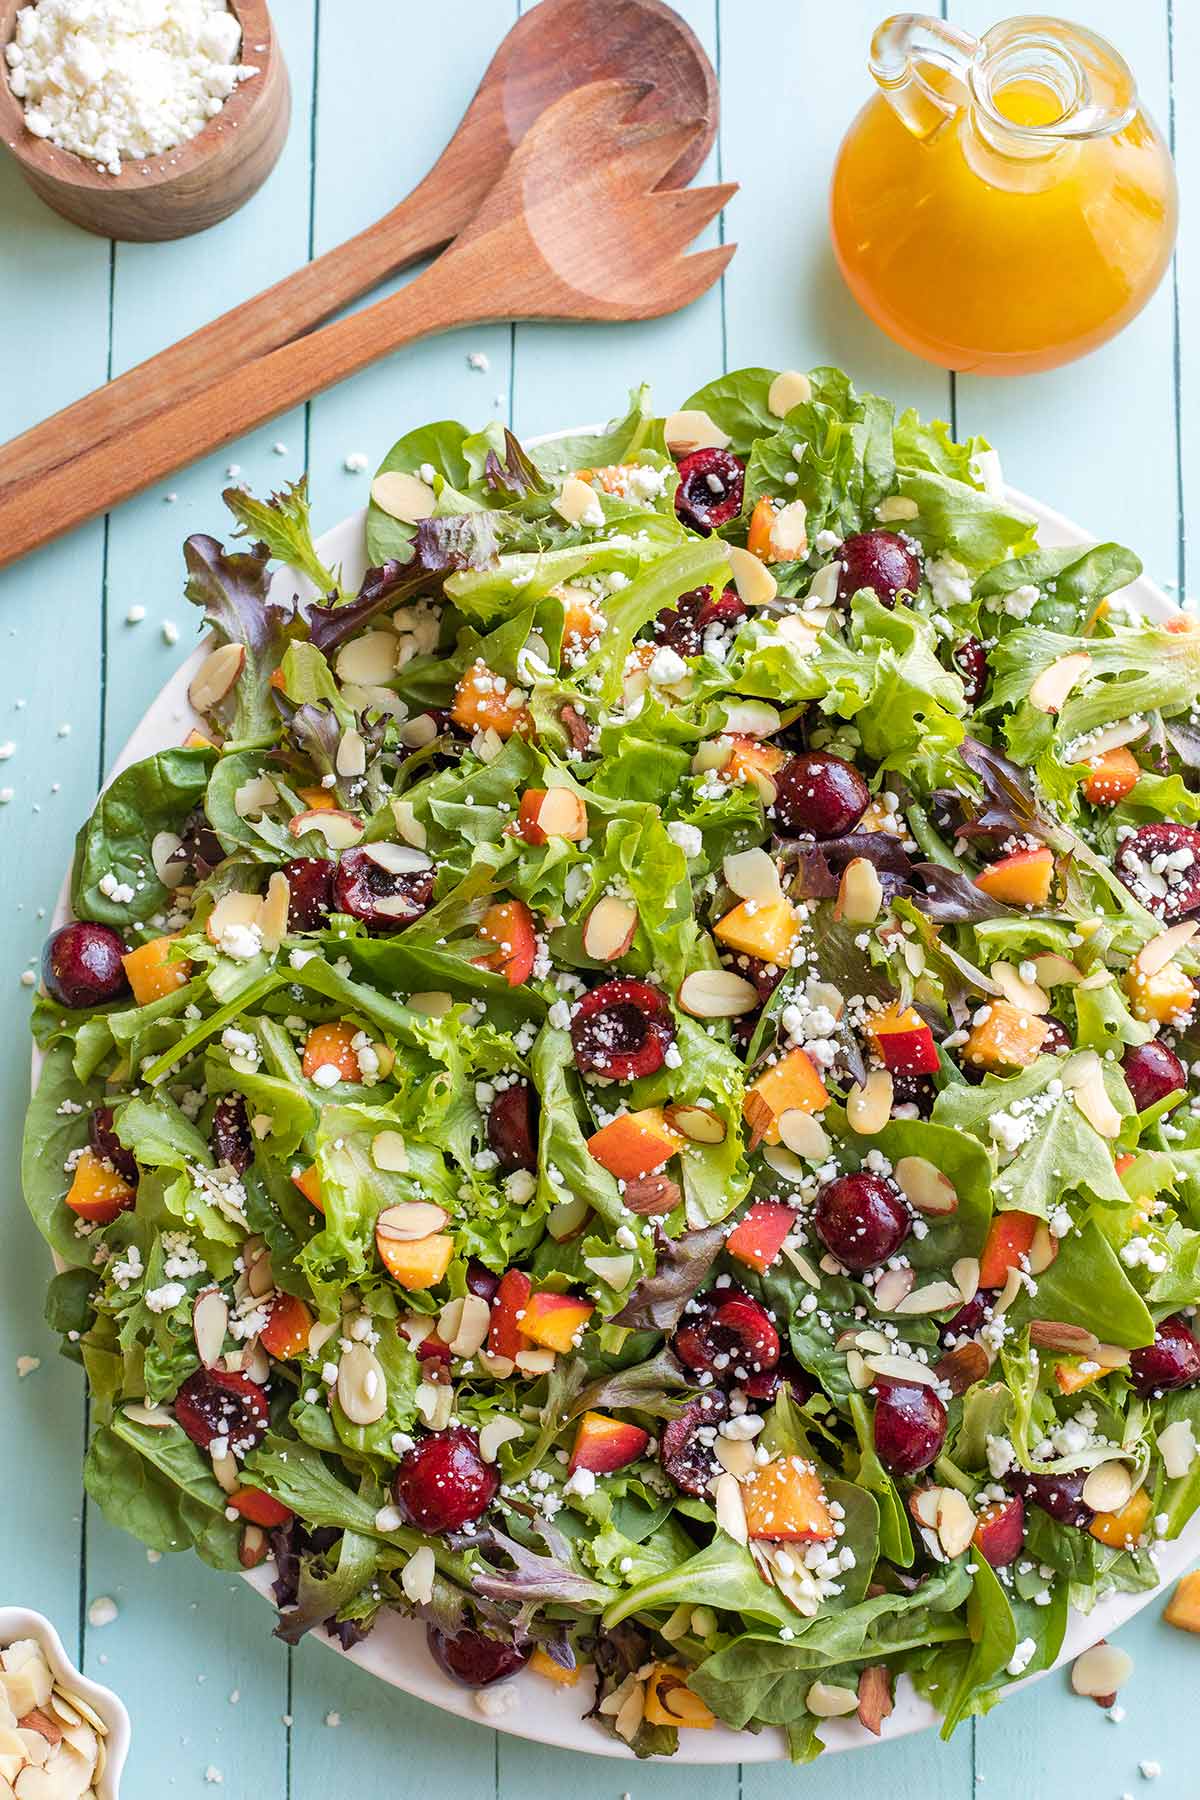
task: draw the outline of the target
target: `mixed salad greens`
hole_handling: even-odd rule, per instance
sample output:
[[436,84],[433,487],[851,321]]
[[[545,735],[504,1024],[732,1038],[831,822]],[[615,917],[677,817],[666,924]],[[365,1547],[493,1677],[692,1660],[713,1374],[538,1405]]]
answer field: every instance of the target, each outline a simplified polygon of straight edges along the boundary
[[59,1260],[47,1314],[91,1384],[87,1490],[106,1515],[160,1551],[190,1548],[223,1569],[274,1558],[281,1637],[320,1629],[351,1645],[389,1608],[418,1615],[446,1672],[481,1689],[529,1664],[643,1756],[673,1751],[681,1728],[783,1726],[796,1760],[818,1753],[824,1721],[845,1714],[880,1732],[902,1674],[955,1725],[1058,1655],[1070,1606],[1156,1583],[1155,1552],[1200,1506],[1200,1103],[1190,1095],[1200,892],[1200,630],[1141,619],[1121,599],[1140,564],[1116,544],[1047,549],[1004,494],[994,453],[819,370],[727,374],[664,421],[643,392],[605,432],[525,449],[507,430],[432,423],[397,442],[372,485],[365,579],[347,589],[313,546],[303,483],[264,502],[228,491],[242,545],[188,539],[187,588],[216,641],[190,688],[205,729],[120,773],[78,836],[70,922],[49,939],[33,1025],[45,1059],[26,1129],[27,1204]]

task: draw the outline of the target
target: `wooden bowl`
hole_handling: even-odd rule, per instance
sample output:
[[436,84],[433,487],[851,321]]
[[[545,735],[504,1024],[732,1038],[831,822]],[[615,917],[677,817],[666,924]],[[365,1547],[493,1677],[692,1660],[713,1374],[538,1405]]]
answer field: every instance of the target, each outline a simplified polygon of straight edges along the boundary
[[[242,25],[242,58],[260,71],[239,85],[220,110],[195,137],[158,156],[123,160],[122,172],[114,177],[95,164],[27,131],[21,102],[11,93],[6,67],[0,66],[0,141],[13,153],[27,182],[50,207],[82,228],[119,241],[158,241],[182,237],[205,229],[235,212],[262,184],[278,159],[287,135],[291,105],[287,70],[265,0],[230,0],[231,9]],[[0,0],[0,52],[14,35],[16,13],[25,0]]]

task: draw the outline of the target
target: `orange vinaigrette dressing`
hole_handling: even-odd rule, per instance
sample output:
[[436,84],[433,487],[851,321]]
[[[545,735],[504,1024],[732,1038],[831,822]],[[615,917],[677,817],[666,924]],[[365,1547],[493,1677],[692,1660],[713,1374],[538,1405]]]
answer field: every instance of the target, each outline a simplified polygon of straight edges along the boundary
[[952,369],[1012,375],[1057,366],[1098,346],[1122,328],[1152,295],[1169,262],[1176,229],[1176,188],[1171,158],[1152,120],[1138,105],[1131,74],[1114,49],[1092,34],[1057,20],[1023,18],[995,28],[980,42],[941,21],[905,15],[882,26],[873,43],[871,67],[881,90],[859,113],[840,148],[831,196],[833,242],[840,267],[859,303],[888,334],[920,356]]

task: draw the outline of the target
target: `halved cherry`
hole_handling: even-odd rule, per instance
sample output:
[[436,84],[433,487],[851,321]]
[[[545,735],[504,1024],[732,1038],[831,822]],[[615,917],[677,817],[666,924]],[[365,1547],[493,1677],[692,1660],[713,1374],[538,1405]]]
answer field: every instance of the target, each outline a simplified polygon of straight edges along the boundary
[[680,519],[698,533],[705,536],[729,523],[741,513],[744,493],[744,464],[735,456],[725,449],[703,448],[683,457],[678,464],[679,479],[675,497],[675,509]]
[[663,1427],[659,1441],[659,1459],[664,1472],[681,1492],[694,1496],[705,1496],[710,1480],[721,1471],[713,1450],[717,1425],[728,1415],[728,1401],[723,1393],[718,1390],[707,1392],[689,1404]]
[[456,1530],[481,1517],[499,1490],[498,1470],[481,1460],[476,1433],[461,1426],[449,1430],[425,1434],[402,1458],[393,1477],[393,1497],[407,1520],[424,1532],[437,1533]]
[[1143,906],[1160,918],[1173,921],[1200,910],[1200,830],[1170,820],[1142,825],[1118,843],[1114,860],[1117,874]]
[[596,1073],[618,1081],[630,1081],[656,1072],[663,1065],[667,1048],[675,1041],[675,1027],[668,1002],[661,990],[635,979],[619,978],[604,983],[583,996],[573,1014],[570,1027],[577,1067],[584,1073]]
[[467,1687],[479,1689],[516,1674],[524,1665],[531,1649],[518,1649],[515,1645],[468,1628],[450,1636],[432,1623],[427,1625],[427,1644],[432,1658],[454,1680]]
[[221,1097],[215,1106],[209,1136],[211,1149],[217,1162],[228,1166],[239,1176],[245,1172],[254,1156],[254,1142],[244,1097],[240,1094],[228,1094]]
[[113,1128],[114,1110],[110,1107],[96,1107],[90,1114],[88,1124],[88,1142],[96,1157],[107,1163],[130,1185],[137,1185],[139,1170],[134,1154],[121,1143]]
[[532,1173],[537,1171],[537,1101],[535,1092],[525,1080],[513,1080],[507,1087],[498,1089],[488,1107],[486,1121],[488,1146],[497,1157],[500,1169],[505,1173],[525,1170]]
[[176,1420],[191,1440],[205,1450],[216,1440],[227,1440],[232,1451],[240,1455],[254,1447],[265,1435],[269,1422],[268,1400],[263,1388],[243,1374],[217,1369],[201,1368],[184,1382],[176,1395],[173,1408]]
[[[434,866],[396,873],[381,865],[369,846],[343,851],[334,879],[334,907],[365,923],[369,932],[382,933],[400,931],[426,911],[432,899],[435,877]],[[393,846],[385,845],[380,848],[389,851]]]
[[741,1288],[732,1285],[713,1289],[690,1304],[676,1330],[672,1346],[680,1361],[696,1372],[724,1380],[743,1381],[747,1376],[776,1367],[782,1351],[778,1332],[764,1308]]
[[293,932],[318,930],[322,927],[333,904],[333,886],[334,864],[328,860],[316,858],[294,858],[282,866],[289,885],[288,929]]

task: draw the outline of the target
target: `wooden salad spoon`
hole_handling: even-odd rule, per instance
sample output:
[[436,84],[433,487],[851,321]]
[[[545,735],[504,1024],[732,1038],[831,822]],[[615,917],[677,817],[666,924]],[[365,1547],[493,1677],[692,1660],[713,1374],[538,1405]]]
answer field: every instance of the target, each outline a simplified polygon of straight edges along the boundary
[[682,251],[736,190],[736,184],[654,191],[706,127],[643,118],[639,105],[649,97],[645,84],[610,81],[575,90],[541,113],[470,224],[424,273],[390,296],[212,380],[205,388],[135,426],[117,441],[90,447],[38,478],[0,491],[0,564],[11,561],[369,365],[384,354],[431,333],[498,320],[529,319],[606,321],[655,317],[682,307],[713,286],[736,248],[725,244],[686,256]]
[[440,249],[467,226],[532,124],[547,107],[574,89],[602,79],[652,81],[644,106],[644,118],[693,126],[674,164],[663,172],[663,184],[684,186],[699,169],[716,135],[718,91],[712,66],[691,29],[663,0],[543,0],[519,19],[500,45],[452,139],[430,171],[408,197],[364,231],[0,448],[0,491],[68,461],[82,449],[123,436],[141,421],[263,354],[298,338],[391,275]]

